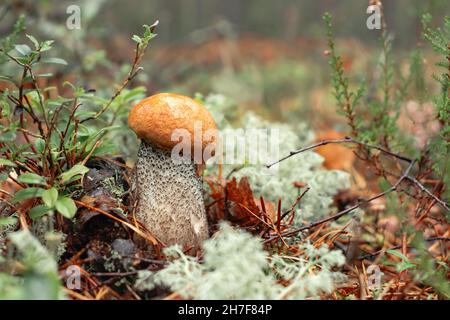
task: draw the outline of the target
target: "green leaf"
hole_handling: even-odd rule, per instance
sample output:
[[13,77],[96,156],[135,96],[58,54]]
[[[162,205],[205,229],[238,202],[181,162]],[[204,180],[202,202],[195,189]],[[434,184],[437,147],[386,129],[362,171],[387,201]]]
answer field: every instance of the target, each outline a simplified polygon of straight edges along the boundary
[[42,199],[45,204],[50,208],[53,208],[58,198],[58,192],[56,188],[51,188],[47,190],[45,190],[42,194]]
[[67,61],[63,59],[59,58],[53,57],[51,58],[43,59],[40,61],[44,63],[55,64],[68,65]]
[[40,52],[42,52],[50,50],[52,47],[52,45],[54,41],[52,40],[48,40],[41,43],[41,47]]
[[105,143],[96,148],[92,154],[92,156],[106,155],[114,153],[114,152],[117,148],[117,146],[112,143]]
[[40,78],[49,78],[53,76],[53,73],[39,73],[41,74],[36,74],[33,76]]
[[16,167],[16,164],[13,162],[7,159],[0,159],[0,165],[14,167]]
[[401,263],[396,265],[397,272],[401,272],[408,269],[412,269],[416,268],[416,265],[412,263],[408,262],[404,262],[406,263]]
[[33,44],[36,50],[39,49],[39,43],[36,39],[36,38],[31,35],[26,34],[26,36]]
[[87,156],[97,142],[101,137],[101,135],[108,131],[111,132],[109,131],[120,129],[124,127],[119,125],[115,125],[113,126],[108,126],[103,128],[99,130],[94,133],[90,133],[88,134],[88,138],[86,141],[85,153]]
[[41,217],[52,209],[45,205],[39,205],[37,206],[32,208],[29,213],[30,218],[34,220]]
[[[62,181],[60,182],[65,184],[73,181],[82,177],[77,177],[81,175],[83,175],[89,171],[89,169],[83,165],[79,164],[76,164],[69,170],[65,172],[60,175],[61,180]],[[77,179],[72,179],[75,178]]]
[[44,190],[45,189],[32,187],[33,188],[30,188],[22,189],[16,192],[12,200],[12,203],[16,203],[24,200],[34,198],[41,197]]
[[0,226],[6,226],[15,224],[17,222],[17,218],[13,217],[1,217],[0,220]]
[[22,44],[20,45],[15,45],[14,49],[22,55],[22,56],[26,56],[30,54],[32,52],[31,48],[27,45],[26,44]]
[[8,118],[10,116],[11,112],[11,108],[9,104],[5,101],[1,101],[0,99],[0,117]]
[[139,44],[141,43],[142,39],[137,35],[133,35],[132,38],[132,40]]
[[38,152],[42,154],[45,148],[45,141],[43,139],[39,138],[38,137],[35,141],[35,146]]
[[393,255],[398,257],[402,259],[403,261],[408,262],[409,262],[409,259],[404,255],[400,252],[396,250],[387,250],[386,252]]
[[447,272],[448,270],[449,272],[450,268],[444,261],[440,260],[436,260],[437,264],[438,264],[443,267]]
[[46,181],[45,178],[34,173],[27,173],[20,175],[17,179],[19,182],[29,184],[35,184],[46,185]]
[[[27,57],[16,57],[16,60],[23,64],[25,64],[29,63],[29,58]],[[35,89],[31,89],[29,90],[33,90]]]
[[0,142],[12,141],[16,139],[16,133],[12,131],[7,132],[3,133],[0,136]]
[[65,197],[63,197],[58,199],[55,205],[56,208],[59,213],[65,217],[69,219],[73,218],[77,212],[77,208],[73,200],[69,198]]
[[124,92],[123,99],[124,101],[129,102],[133,100],[135,100],[142,99],[145,95],[146,90],[145,87],[140,86],[140,87],[133,88],[132,90],[126,91]]
[[55,300],[60,299],[65,296],[58,275],[54,273],[51,273],[43,275],[38,275],[34,273],[28,273],[24,276],[22,285],[25,295],[22,299],[27,300]]

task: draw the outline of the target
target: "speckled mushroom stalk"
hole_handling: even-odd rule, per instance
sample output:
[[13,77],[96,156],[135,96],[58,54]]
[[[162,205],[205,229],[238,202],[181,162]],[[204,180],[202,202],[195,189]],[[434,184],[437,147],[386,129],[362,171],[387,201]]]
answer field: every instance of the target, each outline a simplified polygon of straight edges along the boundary
[[[171,149],[179,142],[171,140],[173,131],[181,128],[190,133],[194,133],[194,121],[201,121],[205,130],[210,129],[216,129],[216,125],[207,109],[190,98],[173,94],[158,94],[145,99],[132,109],[129,116],[129,125],[141,139],[141,144],[138,152],[134,175],[135,189],[138,200],[136,214],[139,221],[160,240],[166,245],[180,244],[185,247],[192,247],[191,253],[197,252],[201,244],[208,236],[208,227],[202,192],[202,182],[196,171],[196,164],[192,161],[174,161],[171,156]],[[204,141],[203,149],[210,141]]]
[[202,194],[202,182],[196,173],[195,165],[191,163],[174,163],[171,158],[171,151],[160,149],[142,140],[139,150],[135,174],[136,186],[139,197],[137,209],[137,218],[160,240],[167,245],[178,244],[190,246],[197,250],[202,241],[208,237],[208,230],[205,209]]

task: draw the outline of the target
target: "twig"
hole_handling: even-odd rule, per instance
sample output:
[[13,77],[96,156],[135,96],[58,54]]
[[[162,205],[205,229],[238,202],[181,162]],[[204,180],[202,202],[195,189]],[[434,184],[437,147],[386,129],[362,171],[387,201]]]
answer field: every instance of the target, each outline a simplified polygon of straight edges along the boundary
[[293,156],[318,147],[329,144],[334,143],[351,143],[380,151],[388,155],[392,156],[401,160],[409,163],[413,161],[413,160],[409,158],[404,156],[390,151],[380,146],[370,144],[359,141],[354,139],[350,137],[346,137],[342,139],[336,139],[324,140],[317,143],[291,152],[286,156],[270,164],[266,165],[267,168],[270,168],[275,165],[283,161],[284,161]]
[[245,166],[246,165],[241,165],[237,167],[235,167],[227,174],[226,179],[227,180],[235,173],[244,168]]
[[163,260],[150,259],[146,258],[138,257],[130,255],[125,255],[121,256],[124,258],[128,258],[138,260],[145,262],[152,263],[152,264],[165,265],[167,262]]
[[[416,161],[411,161],[411,162],[401,177],[397,180],[395,184],[388,189],[364,201],[362,201],[355,205],[351,207],[341,211],[331,216],[311,223],[305,226],[300,227],[290,231],[287,231],[281,234],[282,236],[287,237],[294,236],[300,232],[317,226],[330,221],[334,221],[349,213],[362,206],[374,200],[384,196],[396,190],[402,181],[406,179],[415,162]],[[277,237],[271,237],[263,242],[266,243],[273,241]]]
[[[135,55],[133,63],[125,79],[121,85],[111,97],[107,103],[94,115],[85,119],[81,120],[80,123],[83,123],[87,121],[96,119],[100,116],[111,106],[114,101],[128,85],[137,75],[142,69],[139,65],[144,55],[148,45],[143,47],[138,43],[135,50]],[[151,27],[151,32],[155,32],[154,31],[159,22],[160,21],[156,21]],[[115,115],[112,122],[108,124],[111,126],[115,119]]]
[[450,207],[447,203],[436,196],[433,193],[423,186],[423,184],[419,182],[416,178],[409,176],[407,176],[406,179],[407,179],[414,183],[418,188],[429,196],[431,197],[437,202],[444,208],[448,211],[450,211]]
[[125,225],[136,233],[156,246],[159,244],[165,245],[161,241],[154,236],[150,234],[149,230],[144,230],[147,232],[144,232],[130,223],[116,217],[108,212],[98,208],[92,206],[88,204],[78,200],[74,200],[77,205],[80,205],[88,209],[95,211],[104,215]]
[[[363,260],[367,259],[372,258],[389,250],[396,250],[402,248],[402,244],[395,246],[388,249],[382,249],[370,254],[363,255],[359,257],[358,256],[358,260]],[[450,238],[448,237],[433,237],[425,239],[426,242],[441,241],[450,241]],[[408,248],[411,248],[411,246],[408,246]]]
[[[286,160],[291,157],[296,155],[316,148],[325,145],[335,143],[350,143],[369,148],[374,149],[400,160],[405,162],[412,163],[413,159],[407,157],[397,153],[388,150],[380,146],[366,143],[356,140],[350,137],[346,137],[342,139],[336,139],[324,140],[314,144],[291,152],[287,155],[280,159],[270,164],[266,165],[267,169],[281,162]],[[450,211],[450,206],[444,201],[440,199],[436,196],[424,186],[418,180],[408,175],[401,180],[408,180],[415,184],[420,190],[424,192],[431,197],[442,206],[445,210]]]
[[[10,197],[11,199],[13,196],[13,195],[7,191],[6,191],[2,189],[0,189],[0,193],[4,194]],[[4,199],[0,199],[3,201],[4,201]]]
[[104,276],[117,277],[134,275],[138,273],[138,271],[130,271],[128,272],[103,272],[91,273],[91,275],[96,276],[102,277]]
[[88,154],[81,162],[82,165],[85,165],[88,160],[89,160],[93,153],[98,147],[102,142],[103,141],[99,139],[99,140],[96,141],[96,142]]
[[32,132],[26,129],[20,127],[18,128],[17,129],[17,130],[22,132],[27,135],[37,138],[42,138],[43,136],[39,134],[35,133]]
[[281,215],[280,220],[281,221],[289,214],[294,211],[296,207],[300,201],[304,196],[310,189],[310,187],[307,187],[297,198],[293,205],[292,205],[290,209],[289,209]]
[[[0,49],[0,52],[3,52],[9,58],[17,64],[23,68],[21,83],[19,89],[19,105],[23,106],[22,99],[23,98],[25,99],[32,110],[31,104],[29,102],[27,96],[23,94],[24,84],[25,84],[24,80],[28,72],[31,78],[33,86],[38,96],[39,104],[42,110],[44,121],[47,127],[49,127],[49,124],[45,110],[44,105],[38,84],[35,76],[30,64],[23,63],[3,50],[4,49]],[[42,130],[40,134],[43,134]]]

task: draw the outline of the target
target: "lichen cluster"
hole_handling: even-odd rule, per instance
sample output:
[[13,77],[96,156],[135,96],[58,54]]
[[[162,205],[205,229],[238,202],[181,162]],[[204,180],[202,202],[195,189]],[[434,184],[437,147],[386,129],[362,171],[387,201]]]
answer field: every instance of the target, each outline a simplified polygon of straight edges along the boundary
[[[345,259],[340,251],[330,251],[325,246],[318,249],[309,244],[302,245],[300,249],[304,250],[304,255],[294,257],[278,255],[269,256],[267,252],[263,250],[262,240],[240,229],[234,228],[223,222],[214,237],[204,242],[204,260],[202,264],[195,258],[184,254],[179,246],[173,246],[165,249],[165,253],[171,260],[165,268],[158,272],[140,271],[135,286],[138,290],[147,290],[152,289],[156,286],[164,286],[180,294],[183,298],[204,299],[294,299],[317,298],[319,294],[332,292],[336,284],[344,279],[341,273],[332,271],[334,267],[343,265]],[[281,285],[280,280],[287,284]]]
[[[325,170],[322,166],[323,158],[312,150],[292,157],[270,169],[266,168],[266,163],[252,164],[247,164],[232,174],[237,178],[248,177],[251,187],[256,196],[263,196],[267,200],[277,203],[281,198],[283,210],[289,209],[304,189],[295,187],[293,183],[298,182],[310,189],[302,199],[296,212],[294,224],[298,224],[303,220],[309,220],[313,217],[320,218],[330,213],[330,206],[333,201],[332,197],[340,190],[349,187],[349,175],[345,172],[334,170]],[[247,112],[237,123],[232,120],[238,111],[236,105],[223,96],[218,94],[206,97],[205,104],[210,110],[218,124],[219,129],[223,132],[228,132],[233,128],[278,130],[279,139],[278,152],[280,157],[287,155],[292,151],[313,143],[315,134],[307,127],[306,123],[299,123],[295,128],[288,124],[267,122],[252,112]],[[238,166],[224,164],[224,177]],[[246,150],[253,146],[247,143]]]

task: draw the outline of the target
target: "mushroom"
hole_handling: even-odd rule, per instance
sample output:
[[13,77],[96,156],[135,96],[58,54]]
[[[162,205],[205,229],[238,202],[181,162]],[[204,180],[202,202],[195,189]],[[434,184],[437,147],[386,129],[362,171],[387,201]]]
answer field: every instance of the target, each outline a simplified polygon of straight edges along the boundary
[[[206,148],[214,149],[217,129],[214,119],[206,108],[192,99],[181,95],[166,93],[161,93],[146,98],[136,105],[129,113],[128,124],[141,140],[141,144],[138,152],[134,175],[134,185],[138,202],[136,210],[136,218],[166,246],[176,244],[191,248],[191,253],[196,252],[202,241],[208,237],[208,226],[202,192],[202,182],[196,171],[210,157],[203,154]],[[188,134],[187,148],[182,148],[182,154],[173,150],[178,150],[180,143],[177,139],[180,132]],[[212,131],[215,134],[204,134]],[[201,154],[200,162],[197,154]],[[189,155],[194,153],[195,157]]]

